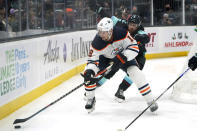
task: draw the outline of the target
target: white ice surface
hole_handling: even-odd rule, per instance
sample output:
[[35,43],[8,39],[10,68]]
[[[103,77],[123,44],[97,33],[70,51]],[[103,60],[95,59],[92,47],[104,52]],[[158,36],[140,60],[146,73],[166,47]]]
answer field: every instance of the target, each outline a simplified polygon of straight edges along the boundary
[[[124,75],[120,70],[110,81],[108,81],[101,87],[96,90],[96,98],[97,102],[95,111],[90,114],[88,114],[84,107],[86,102],[83,100],[84,88],[82,87],[72,93],[34,117],[22,124],[21,123],[22,128],[17,130],[22,131],[116,131],[121,128],[123,129],[136,117],[145,109],[147,105],[135,86],[134,84],[125,92],[126,100],[124,103],[118,103],[114,101],[114,95]],[[193,104],[185,104],[176,102],[171,99],[172,87],[158,101],[159,108],[156,113],[152,113],[148,110],[127,129],[127,131],[197,131],[197,105]],[[157,97],[181,74],[182,67],[186,57],[180,57],[178,58],[171,58],[163,59],[147,60],[145,68],[143,70],[151,86],[154,96]],[[35,113],[50,103],[54,101],[84,81],[81,76],[77,75],[44,95],[18,110],[2,120],[0,120],[0,131],[12,131],[17,129],[13,129],[13,120],[20,118],[25,118]]]

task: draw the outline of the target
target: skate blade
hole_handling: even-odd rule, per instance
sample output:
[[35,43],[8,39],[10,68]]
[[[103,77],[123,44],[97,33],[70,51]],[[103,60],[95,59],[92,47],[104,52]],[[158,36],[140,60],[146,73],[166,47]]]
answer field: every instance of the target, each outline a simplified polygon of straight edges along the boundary
[[88,112],[88,114],[92,113],[95,109],[96,108],[91,108],[93,109],[86,109]]
[[126,100],[121,99],[117,97],[115,97],[115,101],[117,101],[118,103],[122,103]]

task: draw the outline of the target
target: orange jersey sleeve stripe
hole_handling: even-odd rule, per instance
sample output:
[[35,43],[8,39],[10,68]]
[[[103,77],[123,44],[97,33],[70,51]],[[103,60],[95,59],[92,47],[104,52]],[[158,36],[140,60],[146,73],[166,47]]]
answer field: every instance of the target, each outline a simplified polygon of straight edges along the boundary
[[121,63],[125,64],[125,61],[119,56],[121,55],[117,55],[117,57],[121,62]]
[[137,46],[130,46],[127,48],[133,49],[131,48],[139,50],[139,47]]

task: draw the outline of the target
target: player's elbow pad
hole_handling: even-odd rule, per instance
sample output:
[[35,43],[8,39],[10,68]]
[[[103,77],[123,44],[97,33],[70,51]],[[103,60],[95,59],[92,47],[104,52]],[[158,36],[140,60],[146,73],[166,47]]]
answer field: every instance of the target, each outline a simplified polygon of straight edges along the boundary
[[124,54],[127,58],[127,61],[133,60],[138,54],[139,50],[137,51],[126,50],[125,52],[124,50]]
[[150,37],[148,35],[144,34],[137,34],[135,37],[136,41],[137,41],[144,44],[148,43],[150,41]]
[[145,35],[143,43],[145,44],[150,42],[150,37],[147,35]]

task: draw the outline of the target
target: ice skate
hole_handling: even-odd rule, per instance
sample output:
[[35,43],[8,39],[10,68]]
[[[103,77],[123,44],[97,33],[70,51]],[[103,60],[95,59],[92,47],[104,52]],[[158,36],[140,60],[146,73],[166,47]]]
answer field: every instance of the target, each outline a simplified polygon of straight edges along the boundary
[[123,93],[125,92],[121,89],[118,89],[116,93],[115,94],[115,100],[120,103],[123,103],[121,102],[125,101],[125,97]]
[[[148,106],[151,105],[150,107],[150,110],[151,112],[155,112],[158,109],[158,104],[155,101],[152,101],[152,102],[148,102]],[[152,103],[153,102],[153,104]],[[151,104],[152,104],[152,105]]]
[[94,112],[96,100],[94,96],[92,99],[87,99],[87,104],[86,102],[85,109],[89,112],[87,113],[91,113],[93,110]]

